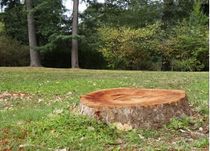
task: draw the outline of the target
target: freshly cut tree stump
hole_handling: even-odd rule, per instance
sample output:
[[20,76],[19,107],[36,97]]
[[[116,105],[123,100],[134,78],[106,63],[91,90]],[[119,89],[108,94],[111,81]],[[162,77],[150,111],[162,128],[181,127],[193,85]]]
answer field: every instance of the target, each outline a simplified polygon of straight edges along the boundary
[[107,123],[114,123],[119,122],[123,124],[128,124],[134,128],[155,128],[160,127],[168,122],[173,117],[179,117],[185,115],[190,115],[191,111],[187,101],[187,97],[184,91],[180,90],[174,90],[152,89],[125,88],[117,88],[113,89],[109,89],[97,91],[88,94],[80,97],[80,112],[85,115],[99,119]]

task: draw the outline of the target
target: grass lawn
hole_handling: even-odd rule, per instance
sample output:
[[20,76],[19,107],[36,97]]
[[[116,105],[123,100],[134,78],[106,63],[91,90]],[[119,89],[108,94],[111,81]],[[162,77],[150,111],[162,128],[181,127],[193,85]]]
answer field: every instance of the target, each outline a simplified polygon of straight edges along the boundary
[[[96,70],[82,70],[60,69],[34,68],[0,68],[0,150],[54,150],[58,149],[69,150],[89,150],[93,151],[108,150],[162,150],[207,150],[208,146],[208,72],[158,72],[136,71],[118,71]],[[103,123],[78,114],[75,110],[79,102],[80,95],[96,90],[107,88],[114,88],[117,87],[161,88],[168,89],[181,89],[186,91],[190,104],[194,111],[193,116],[176,119],[172,119],[171,122],[160,129],[133,129],[129,131],[121,131],[112,125],[107,125]]]

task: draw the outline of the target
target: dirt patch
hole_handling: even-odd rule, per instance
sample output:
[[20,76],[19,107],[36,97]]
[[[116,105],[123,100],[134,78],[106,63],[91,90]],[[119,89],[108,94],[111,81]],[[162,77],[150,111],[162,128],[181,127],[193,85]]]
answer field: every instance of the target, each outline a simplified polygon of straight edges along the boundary
[[24,106],[27,102],[31,102],[31,101],[33,97],[33,96],[27,93],[19,92],[0,92],[0,110],[12,110],[16,107],[18,106],[20,107]]
[[0,95],[0,100],[3,99],[23,99],[26,98],[24,99],[29,98],[33,97],[29,94],[21,92],[1,92]]

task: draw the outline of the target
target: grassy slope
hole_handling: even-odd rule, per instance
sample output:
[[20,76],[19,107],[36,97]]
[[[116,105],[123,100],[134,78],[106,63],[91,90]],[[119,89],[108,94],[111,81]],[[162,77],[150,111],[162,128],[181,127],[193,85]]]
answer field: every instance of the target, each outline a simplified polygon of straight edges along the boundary
[[[0,100],[0,148],[8,148],[17,149],[21,144],[25,144],[23,148],[27,150],[32,150],[37,149],[46,150],[49,148],[69,148],[72,150],[101,150],[103,149],[110,150],[123,148],[128,149],[142,148],[144,150],[160,149],[161,150],[168,149],[187,150],[207,148],[208,144],[207,135],[205,131],[208,125],[208,73],[200,72],[155,72],[133,71],[72,70],[66,69],[27,68],[26,68],[0,68],[0,92],[12,92],[27,93],[29,97],[5,97]],[[73,106],[79,102],[79,96],[88,92],[101,89],[115,87],[136,87],[153,88],[176,89],[182,89],[186,91],[190,102],[196,112],[194,116],[181,119],[175,119],[163,128],[158,130],[134,130],[127,132],[120,131],[115,128],[88,118],[77,114],[72,111]]]

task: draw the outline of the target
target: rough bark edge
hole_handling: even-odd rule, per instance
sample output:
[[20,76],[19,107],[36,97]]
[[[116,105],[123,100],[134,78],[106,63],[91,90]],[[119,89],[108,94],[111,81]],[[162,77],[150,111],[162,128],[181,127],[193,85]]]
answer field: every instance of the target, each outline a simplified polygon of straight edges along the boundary
[[135,107],[115,108],[104,107],[100,108],[95,108],[89,107],[81,103],[79,104],[80,112],[81,114],[101,120],[108,124],[116,122],[119,122],[123,124],[128,124],[132,126],[134,128],[156,128],[161,127],[165,124],[169,122],[171,118],[176,117],[181,117],[187,115],[191,115],[191,111],[189,105],[187,101],[187,97],[186,97],[176,102],[175,102],[168,104],[162,104],[151,106],[143,107],[145,106]]

